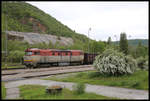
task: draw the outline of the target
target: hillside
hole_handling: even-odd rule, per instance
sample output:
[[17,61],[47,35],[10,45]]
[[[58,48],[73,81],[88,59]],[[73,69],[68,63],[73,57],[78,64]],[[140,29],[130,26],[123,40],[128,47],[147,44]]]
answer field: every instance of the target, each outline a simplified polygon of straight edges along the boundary
[[[2,33],[1,37],[2,41],[2,51],[4,51],[7,49],[7,51],[11,53],[8,58],[12,57],[13,59],[13,53],[19,59],[23,56],[24,50],[28,48],[52,48],[65,50],[68,49],[72,49],[83,50],[84,52],[88,52],[88,37],[79,33],[77,33],[65,25],[60,22],[50,15],[44,12],[36,7],[24,2],[10,1],[4,2],[3,0],[2,4],[1,21],[2,21],[1,25]],[[5,36],[6,31],[12,32],[12,33],[8,35],[7,47],[6,49],[6,41]],[[98,47],[100,48],[103,47],[104,42],[96,42],[101,44],[103,45]],[[90,44],[96,41],[94,41],[90,39]],[[93,51],[90,47],[89,52]],[[19,34],[21,35],[14,35],[15,33]],[[15,40],[13,39],[11,38],[15,38]],[[13,35],[11,34],[14,33]]]
[[11,40],[16,40],[24,42],[28,42],[26,43],[30,44],[46,43],[47,44],[52,43],[54,45],[57,43],[63,46],[68,46],[73,45],[73,41],[72,38],[62,37],[58,37],[54,35],[44,34],[35,33],[31,32],[33,33],[29,32],[31,33],[27,32],[22,32],[10,31],[6,31],[6,32],[8,35],[8,39]]
[[[28,32],[40,33],[45,34],[49,34],[53,35],[66,37],[70,37],[77,41],[79,41],[86,42],[88,38],[84,35],[77,33],[73,31],[68,27],[57,20],[53,17],[51,15],[47,14],[41,10],[36,7],[24,2],[2,2],[2,11],[1,15],[2,19],[2,31],[5,31],[6,28],[6,26],[8,31]],[[6,17],[7,14],[7,19]]]
[[[148,39],[131,39],[133,40],[128,40],[128,44],[132,46],[137,46],[140,41],[142,45],[147,46],[148,46]],[[112,43],[116,44],[119,42],[117,41],[115,41]]]

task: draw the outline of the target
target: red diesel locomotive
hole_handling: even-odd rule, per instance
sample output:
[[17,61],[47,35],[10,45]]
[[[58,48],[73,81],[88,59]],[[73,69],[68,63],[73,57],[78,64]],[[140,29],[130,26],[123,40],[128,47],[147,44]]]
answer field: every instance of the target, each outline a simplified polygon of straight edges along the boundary
[[84,55],[83,51],[79,50],[65,50],[49,49],[43,49],[31,48],[33,49],[29,49],[25,50],[25,56],[23,58],[23,64],[27,66],[26,67],[30,68],[33,67],[33,68],[36,67],[43,65],[66,65],[79,64],[83,64],[84,60]]

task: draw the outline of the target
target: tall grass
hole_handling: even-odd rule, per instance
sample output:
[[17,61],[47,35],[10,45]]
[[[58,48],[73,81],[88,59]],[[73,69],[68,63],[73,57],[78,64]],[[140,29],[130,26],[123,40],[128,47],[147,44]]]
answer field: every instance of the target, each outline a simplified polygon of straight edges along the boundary
[[84,83],[77,83],[77,85],[74,85],[73,89],[74,87],[74,93],[78,95],[79,94],[83,94],[85,91],[85,87],[86,87]]
[[2,98],[3,100],[6,96],[6,90],[4,82],[1,82],[2,86],[1,90]]

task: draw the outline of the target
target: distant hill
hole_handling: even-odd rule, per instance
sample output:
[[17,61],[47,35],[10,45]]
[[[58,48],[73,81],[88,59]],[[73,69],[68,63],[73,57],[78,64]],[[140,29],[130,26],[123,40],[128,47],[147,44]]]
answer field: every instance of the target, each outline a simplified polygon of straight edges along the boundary
[[[145,46],[148,46],[148,39],[130,39],[132,40],[128,40],[128,44],[132,46],[137,46],[140,41],[141,41],[141,44]],[[116,44],[119,42],[117,41],[115,41],[112,43]]]

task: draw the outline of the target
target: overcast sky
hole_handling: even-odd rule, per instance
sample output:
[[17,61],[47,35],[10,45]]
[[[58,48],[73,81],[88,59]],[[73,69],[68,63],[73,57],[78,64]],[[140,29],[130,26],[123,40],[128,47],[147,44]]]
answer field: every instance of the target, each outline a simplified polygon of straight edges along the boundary
[[42,10],[48,14],[49,14],[65,25],[66,25],[73,30],[74,30],[78,33],[87,35],[88,37],[88,29],[91,28],[91,30],[89,33],[89,37],[96,40],[107,41],[109,36],[110,36],[113,41],[116,41],[116,37],[113,37],[116,35],[118,41],[120,38],[120,34],[121,32],[125,32],[127,34],[127,38],[130,39],[148,39],[148,21],[148,2],[72,2],[67,2],[65,1],[61,2],[55,1],[49,2],[44,1],[46,2],[27,2],[37,7]]

